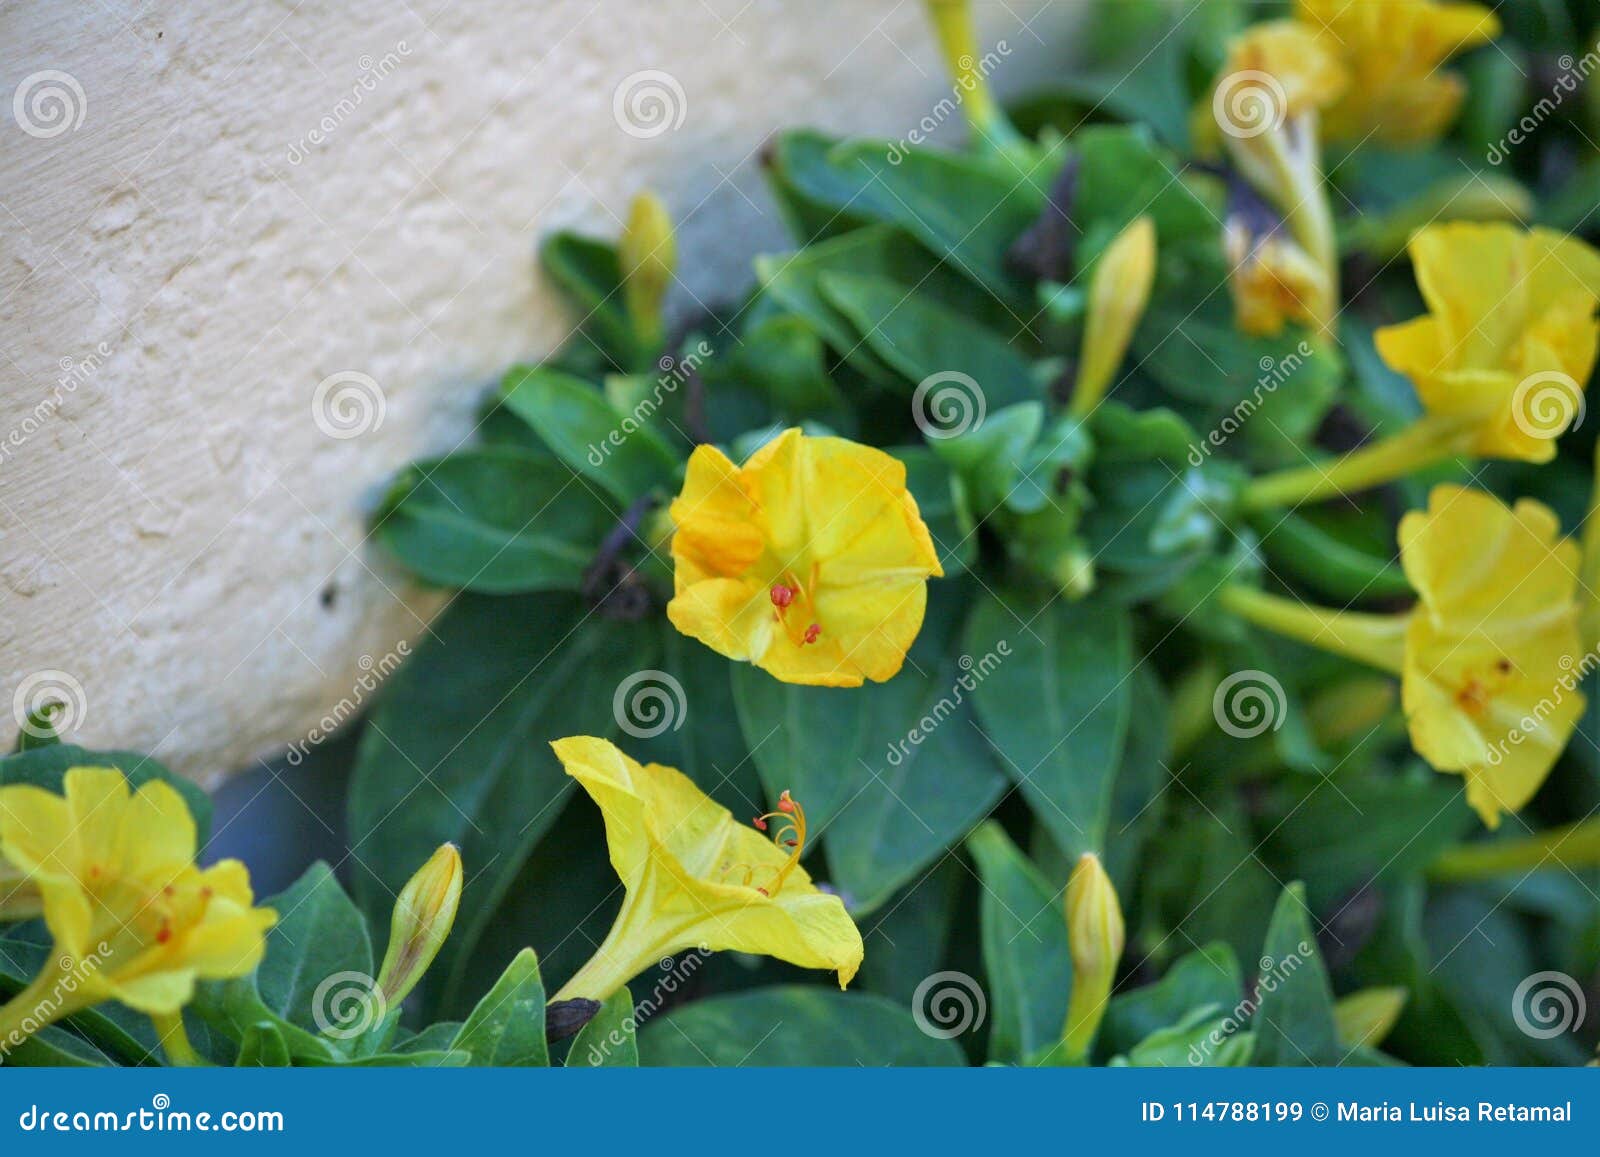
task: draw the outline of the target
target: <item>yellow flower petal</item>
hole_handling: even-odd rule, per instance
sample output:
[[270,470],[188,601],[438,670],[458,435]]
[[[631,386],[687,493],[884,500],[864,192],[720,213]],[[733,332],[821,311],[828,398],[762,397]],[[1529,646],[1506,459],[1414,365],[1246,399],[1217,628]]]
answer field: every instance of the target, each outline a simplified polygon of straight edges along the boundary
[[1371,137],[1391,146],[1418,144],[1436,138],[1454,119],[1466,89],[1460,79],[1439,67],[1452,56],[1493,39],[1499,32],[1499,20],[1486,8],[1472,3],[1437,3],[1433,0],[1299,0],[1297,19],[1349,68],[1350,82],[1324,116],[1328,139],[1360,142]]
[[551,744],[560,761],[602,810],[611,862],[626,890],[622,911],[596,956],[556,997],[604,998],[660,957],[692,947],[769,955],[800,966],[838,970],[841,987],[853,977],[864,954],[859,933],[838,898],[819,891],[797,859],[802,847],[787,851],[749,826],[742,825],[677,770],[659,765],[640,765],[606,740],[573,736]]
[[1437,769],[1466,775],[1469,801],[1491,828],[1502,812],[1518,810],[1533,796],[1568,740],[1583,710],[1576,594],[1578,557],[1577,545],[1560,538],[1558,521],[1548,508],[1526,499],[1509,509],[1489,494],[1452,485],[1433,489],[1427,511],[1407,514],[1399,527],[1402,564],[1421,601],[1407,630],[1402,700],[1415,749]]
[[677,629],[735,660],[752,662],[784,681],[848,687],[893,676],[921,627],[927,578],[942,575],[934,544],[907,485],[904,464],[879,450],[832,437],[810,437],[793,428],[772,439],[739,468],[713,447],[699,447],[691,458],[683,490],[672,505],[675,594],[667,613]]

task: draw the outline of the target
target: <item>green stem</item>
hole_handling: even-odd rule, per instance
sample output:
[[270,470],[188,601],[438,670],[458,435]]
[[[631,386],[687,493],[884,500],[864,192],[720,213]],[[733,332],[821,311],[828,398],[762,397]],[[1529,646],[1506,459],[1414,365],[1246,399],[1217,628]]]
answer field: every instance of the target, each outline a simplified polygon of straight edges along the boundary
[[1248,587],[1230,585],[1223,588],[1217,597],[1223,607],[1257,626],[1317,648],[1361,662],[1396,675],[1403,673],[1404,639],[1410,615],[1381,615],[1330,610],[1306,605]]
[[1430,878],[1442,882],[1462,882],[1514,872],[1525,872],[1548,868],[1563,868],[1574,871],[1600,865],[1600,820],[1590,819],[1521,838],[1478,842],[1457,846],[1442,853],[1427,870]]
[[1426,416],[1401,432],[1345,455],[1326,466],[1317,464],[1261,476],[1247,484],[1242,495],[1243,510],[1252,511],[1292,506],[1371,488],[1394,480],[1463,452],[1466,448],[1466,429],[1460,421]]
[[[28,1036],[78,1010],[78,1005],[57,997],[58,979],[48,962],[37,977],[10,1001],[0,1008],[0,1056]],[[24,1026],[30,1022],[32,1026],[24,1031]]]
[[163,1015],[152,1015],[151,1019],[161,1044],[171,1065],[183,1067],[198,1067],[206,1064],[193,1047],[186,1033],[181,1011]]

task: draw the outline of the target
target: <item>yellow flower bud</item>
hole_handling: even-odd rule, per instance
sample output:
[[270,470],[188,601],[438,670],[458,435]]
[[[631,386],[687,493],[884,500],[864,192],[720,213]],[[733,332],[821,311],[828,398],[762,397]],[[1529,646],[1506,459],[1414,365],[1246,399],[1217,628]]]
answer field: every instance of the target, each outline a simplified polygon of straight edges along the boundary
[[1089,413],[1108,390],[1123,360],[1135,330],[1149,303],[1156,267],[1156,232],[1151,218],[1142,216],[1134,220],[1109,244],[1097,263],[1090,282],[1084,340],[1071,406],[1072,413],[1080,415]]
[[1066,892],[1065,908],[1074,973],[1071,996],[1063,1034],[1064,1051],[1069,1061],[1085,1059],[1104,1015],[1118,963],[1125,948],[1125,924],[1116,891],[1099,858],[1093,853],[1082,854],[1070,877]]
[[1337,1001],[1333,1010],[1336,1032],[1341,1043],[1350,1049],[1359,1046],[1377,1047],[1389,1033],[1403,1010],[1408,994],[1406,989],[1399,987],[1376,987],[1361,990]]
[[634,198],[619,244],[618,255],[623,284],[623,297],[628,314],[641,333],[657,341],[664,332],[662,312],[667,291],[675,269],[675,244],[672,223],[663,202],[654,194],[645,191]]
[[394,905],[389,942],[377,981],[388,1006],[397,1006],[414,988],[438,954],[450,932],[458,909],[463,882],[463,869],[459,852],[452,843],[441,846],[404,886]]

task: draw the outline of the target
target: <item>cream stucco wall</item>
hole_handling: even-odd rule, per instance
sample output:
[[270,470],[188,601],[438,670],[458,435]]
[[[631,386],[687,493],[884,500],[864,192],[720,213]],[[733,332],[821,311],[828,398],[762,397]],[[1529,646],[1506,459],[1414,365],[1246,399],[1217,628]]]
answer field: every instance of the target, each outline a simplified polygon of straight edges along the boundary
[[[364,508],[394,469],[418,454],[448,449],[469,432],[473,399],[507,364],[551,349],[570,322],[533,269],[535,238],[558,225],[612,232],[631,194],[647,184],[661,191],[682,223],[680,304],[715,298],[744,283],[750,254],[782,243],[755,164],[764,138],[792,123],[899,135],[947,92],[919,4],[909,0],[409,0],[130,3],[15,0],[0,7],[0,552],[0,741],[15,735],[10,702],[16,689],[80,696],[73,734],[82,742],[146,749],[206,783],[302,736],[371,664],[422,633],[435,601],[411,589],[364,540]],[[1008,43],[1002,91],[1044,77],[1057,63],[1073,4],[982,3],[985,39]],[[318,385],[336,374],[356,391],[382,390],[382,424],[355,437],[331,437],[312,414]],[[670,124],[623,130],[613,111],[619,84],[648,70],[667,95]]]

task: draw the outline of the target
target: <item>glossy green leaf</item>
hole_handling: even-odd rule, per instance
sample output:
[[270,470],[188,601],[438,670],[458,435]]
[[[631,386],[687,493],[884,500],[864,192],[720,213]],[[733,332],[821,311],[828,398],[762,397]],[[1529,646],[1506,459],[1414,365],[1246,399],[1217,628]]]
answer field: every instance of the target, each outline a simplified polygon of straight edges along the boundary
[[567,1060],[568,1066],[589,1067],[638,1067],[639,1057],[634,1018],[634,1001],[626,986],[605,1001],[600,1010],[579,1032],[573,1041]]
[[549,1060],[545,1031],[545,992],[536,955],[532,949],[524,949],[513,961],[499,980],[482,999],[459,1030],[452,1047],[470,1053],[474,1066],[548,1066]]
[[1265,1066],[1335,1065],[1344,1063],[1351,1051],[1339,1043],[1333,1016],[1333,1000],[1327,972],[1317,946],[1302,884],[1289,884],[1276,904],[1263,948],[1256,988],[1258,1005],[1251,1022],[1257,1040],[1253,1062]]

